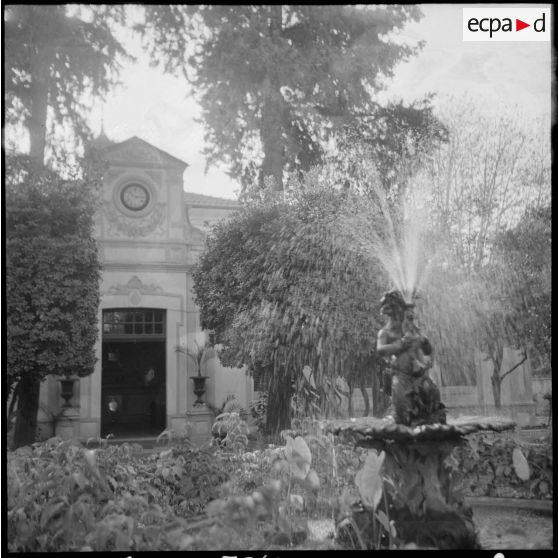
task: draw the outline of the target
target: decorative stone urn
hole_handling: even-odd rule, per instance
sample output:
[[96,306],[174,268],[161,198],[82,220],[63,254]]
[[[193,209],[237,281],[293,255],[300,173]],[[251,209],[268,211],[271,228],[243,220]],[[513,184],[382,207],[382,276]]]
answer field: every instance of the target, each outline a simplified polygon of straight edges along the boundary
[[61,386],[61,396],[64,401],[62,408],[70,408],[71,406],[70,401],[74,394],[74,385],[78,378],[67,377],[63,377],[65,378],[59,379]]
[[201,407],[205,406],[205,401],[203,400],[203,396],[206,391],[206,386],[205,388],[206,381],[210,376],[197,375],[190,377],[194,384],[193,392],[198,397],[194,403],[194,407]]

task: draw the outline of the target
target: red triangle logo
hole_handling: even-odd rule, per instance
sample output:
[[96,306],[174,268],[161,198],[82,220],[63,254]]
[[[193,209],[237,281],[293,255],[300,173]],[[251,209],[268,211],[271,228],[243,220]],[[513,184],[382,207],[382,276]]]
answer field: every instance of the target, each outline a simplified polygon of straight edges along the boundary
[[516,18],[516,31],[519,31],[525,28],[530,26],[530,24],[526,23],[521,20]]

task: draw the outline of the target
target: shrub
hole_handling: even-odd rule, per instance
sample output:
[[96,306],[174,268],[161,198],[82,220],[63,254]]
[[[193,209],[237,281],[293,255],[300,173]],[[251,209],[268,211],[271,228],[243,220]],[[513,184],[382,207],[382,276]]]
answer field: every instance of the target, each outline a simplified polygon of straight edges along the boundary
[[[456,449],[455,456],[459,464],[458,468],[463,475],[464,487],[468,495],[477,496],[510,497],[532,499],[552,499],[553,487],[553,470],[552,451],[549,440],[542,439],[534,443],[522,442],[509,437],[483,434],[468,437],[468,443]],[[517,457],[517,450],[521,451],[526,460],[527,465],[526,470],[528,479],[524,480],[518,475],[517,466],[514,462],[514,449]]]
[[8,453],[7,467],[8,487],[8,550],[13,551],[46,551],[175,550],[184,549],[195,540],[187,532],[185,517],[204,511],[208,502],[218,496],[220,485],[229,478],[215,450],[171,447],[161,452],[145,455],[140,452],[141,447],[125,444],[90,450],[75,442],[53,438],[44,443],[39,443]]

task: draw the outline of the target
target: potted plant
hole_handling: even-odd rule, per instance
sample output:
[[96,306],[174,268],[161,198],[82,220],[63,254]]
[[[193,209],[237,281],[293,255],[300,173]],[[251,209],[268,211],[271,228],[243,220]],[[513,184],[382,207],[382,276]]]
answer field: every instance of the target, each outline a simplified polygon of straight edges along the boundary
[[62,378],[58,380],[61,385],[61,396],[64,400],[63,408],[67,408],[71,407],[70,399],[72,398],[74,390],[74,383],[76,382],[77,378],[67,375]]
[[205,406],[205,402],[203,399],[206,389],[205,384],[209,376],[203,375],[202,370],[203,364],[209,355],[210,344],[207,341],[202,347],[194,340],[195,349],[187,347],[186,348],[180,347],[179,349],[187,355],[194,362],[197,374],[189,377],[193,380],[194,387],[193,391],[197,398],[194,403],[194,407]]

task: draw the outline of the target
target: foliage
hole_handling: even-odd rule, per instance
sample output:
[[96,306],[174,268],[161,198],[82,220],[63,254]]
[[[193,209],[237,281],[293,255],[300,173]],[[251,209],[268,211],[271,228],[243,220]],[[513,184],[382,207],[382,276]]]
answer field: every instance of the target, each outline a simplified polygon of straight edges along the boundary
[[[231,452],[209,447],[196,449],[190,447],[182,436],[166,436],[170,446],[147,453],[137,444],[108,445],[104,439],[97,449],[89,449],[76,442],[55,438],[7,453],[7,473],[8,551],[131,551],[316,548],[402,548],[380,494],[392,488],[381,467],[382,455],[335,440],[331,434],[326,435],[314,420],[295,421],[297,432],[283,433],[287,444],[253,452]],[[473,447],[463,446],[455,452],[455,471],[472,480],[464,487],[470,494],[541,498],[552,498],[552,458],[547,444],[518,444],[509,439],[478,435],[470,438]],[[312,518],[336,520],[338,539],[320,542],[310,539]],[[517,456],[518,448],[526,458],[530,474],[528,481],[521,480],[514,469],[514,449],[517,469],[524,477],[525,467]],[[489,469],[498,473],[486,479]],[[362,521],[365,515],[374,525]]]
[[[517,225],[500,234],[495,238],[491,261],[485,265],[480,273],[481,286],[472,302],[477,316],[479,345],[493,363],[492,383],[496,405],[500,404],[501,381],[527,359],[529,352],[537,352],[545,362],[551,362],[551,211],[550,207],[528,208]],[[505,344],[523,352],[523,359],[508,369],[503,368],[503,354]]]
[[432,96],[428,96],[407,106],[401,102],[376,107],[366,113],[355,115],[353,119],[341,126],[335,138],[335,148],[328,153],[327,160],[332,172],[347,187],[363,192],[370,191],[370,172],[369,165],[373,166],[380,182],[386,193],[396,194],[401,197],[415,173],[422,168],[440,145],[447,143],[449,136],[448,128],[436,117],[431,103]]
[[[321,180],[317,173],[310,173],[305,180],[289,190],[289,196],[276,196],[245,206],[230,219],[217,225],[209,236],[206,247],[193,272],[195,299],[199,307],[202,328],[215,332],[216,342],[222,344],[220,359],[226,365],[264,366],[269,369],[267,426],[272,433],[288,426],[292,384],[297,382],[306,366],[310,367],[316,386],[323,388],[330,382],[327,397],[321,397],[324,405],[332,403],[334,381],[337,376],[349,377],[372,373],[366,366],[375,350],[375,331],[378,326],[374,309],[384,283],[382,273],[370,256],[360,251],[345,249],[353,237],[344,225],[355,211],[367,212],[370,207],[359,194],[348,194]],[[321,412],[328,412],[327,405]]]
[[[510,497],[532,499],[552,499],[553,489],[553,461],[549,440],[541,440],[535,443],[520,442],[508,437],[496,437],[481,434],[469,437],[469,444],[456,450],[455,455],[458,461],[458,468],[464,476],[465,489],[468,494],[478,496]],[[516,455],[519,449],[523,457]],[[527,468],[522,460],[526,460]]]
[[248,443],[248,434],[249,432],[247,423],[241,418],[239,412],[230,411],[219,414],[215,419],[211,430],[213,435],[219,446],[237,451],[241,451],[245,449]]
[[13,389],[17,386],[18,416],[15,437],[16,446],[34,441],[38,403],[38,385],[48,374],[85,376],[92,373],[95,361],[94,348],[97,336],[97,311],[99,303],[99,291],[100,267],[96,244],[93,238],[93,216],[96,205],[96,187],[98,178],[94,173],[81,180],[63,180],[57,174],[44,168],[36,168],[24,159],[9,159],[9,175],[6,186],[6,226],[7,364],[8,386]]
[[372,451],[368,453],[362,469],[356,475],[355,480],[364,505],[375,511],[379,504],[383,493],[383,481],[380,472],[386,454],[382,452],[378,455],[376,452]]
[[429,271],[423,289],[425,323],[431,328],[431,336],[444,379],[453,385],[475,382],[475,350],[481,349],[494,363],[493,385],[496,401],[499,397],[501,380],[510,372],[500,368],[505,345],[530,351],[534,345],[540,352],[550,339],[549,273],[547,264],[550,252],[549,220],[550,170],[550,148],[545,125],[541,123],[524,123],[515,111],[486,116],[480,107],[467,98],[449,99],[438,115],[449,131],[449,141],[439,146],[425,162],[424,169],[412,182],[411,192],[420,203],[419,215],[430,231],[428,246]]
[[193,540],[186,531],[187,522],[182,518],[205,509],[207,502],[218,495],[218,488],[228,477],[218,456],[214,451],[174,447],[148,455],[142,455],[141,447],[125,444],[93,450],[85,449],[79,443],[53,438],[44,443],[23,448],[8,454],[7,471],[8,481],[8,550],[13,551],[41,551],[180,550]]
[[224,413],[232,413],[230,412],[241,413],[245,411],[241,404],[238,400],[236,394],[229,394],[222,403],[220,407],[217,407],[208,402],[207,405],[213,412],[216,417]]
[[[465,363],[471,370],[470,376],[475,377],[474,349],[480,349],[493,364],[491,377],[495,402],[499,407],[502,381],[525,361],[529,355],[538,355],[543,362],[550,363],[551,351],[551,263],[550,208],[542,207],[526,211],[518,224],[493,238],[491,260],[474,274],[456,264],[445,270],[440,269],[433,273],[425,290],[424,314],[428,323],[432,324],[434,331],[433,341],[438,350],[438,360],[447,363],[445,367],[453,372]],[[514,348],[523,355],[505,368],[504,351],[506,347]]]
[[[71,10],[65,5],[11,5],[6,7],[4,17],[5,45],[7,122],[12,125],[23,125],[30,133],[30,157],[41,165],[44,161],[46,131],[49,130],[49,147],[60,161],[65,154],[61,149],[69,131],[73,132],[76,139],[85,142],[91,137],[85,117],[91,99],[106,94],[111,86],[115,84],[119,67],[118,58],[125,56],[125,51],[113,34],[113,25],[117,22],[123,23],[123,7],[92,5]],[[59,126],[64,131],[54,139],[55,125]]]
[[181,447],[192,447],[191,434],[193,427],[192,423],[188,422],[182,430],[174,429],[165,429],[158,435],[156,441],[158,445],[166,442],[166,446]]
[[541,206],[527,209],[517,225],[501,234],[495,239],[494,258],[494,270],[489,274],[491,279],[503,270],[512,277],[509,295],[514,309],[519,318],[513,341],[516,345],[520,343],[525,347],[533,348],[546,362],[550,362],[551,354],[551,248],[552,244],[551,233],[551,206]]
[[140,26],[154,62],[170,73],[183,73],[189,81],[201,107],[206,130],[206,156],[209,164],[224,162],[231,175],[246,185],[257,182],[259,177],[274,176],[277,188],[282,188],[284,171],[298,173],[320,163],[328,136],[356,112],[371,113],[374,106],[373,93],[383,87],[383,79],[392,75],[395,66],[417,52],[421,45],[413,47],[391,39],[391,32],[403,28],[407,22],[421,18],[419,7],[410,5],[370,6],[325,5],[227,6],[207,5],[177,6],[151,6],[146,9],[145,24]]
[[425,163],[424,176],[415,182],[419,194],[425,198],[425,216],[439,233],[444,246],[452,256],[452,263],[463,266],[470,271],[480,269],[492,256],[492,246],[498,235],[514,226],[525,209],[530,206],[541,207],[547,205],[550,198],[550,137],[548,124],[540,122],[525,123],[516,111],[504,111],[488,116],[484,114],[481,106],[465,96],[461,98],[449,98],[440,110],[438,116],[449,132],[449,141],[442,144]]
[[251,401],[249,406],[250,414],[259,432],[263,432],[265,424],[267,410],[268,404],[268,397],[266,393],[261,393],[258,398]]
[[346,489],[340,499],[340,514],[337,527],[338,537],[352,547],[360,550],[386,548],[393,549],[400,547],[405,548],[398,539],[393,520],[389,519],[389,512],[384,485],[386,478],[383,468],[383,464],[385,457],[385,451],[370,450],[363,455],[364,461],[362,467],[353,478],[358,491],[358,499],[351,496]]
[[194,347],[185,347],[181,345],[177,346],[176,351],[186,354],[195,365],[196,372],[198,376],[202,376],[202,368],[204,363],[210,356],[211,345],[207,342],[201,347],[195,340],[194,342]]

